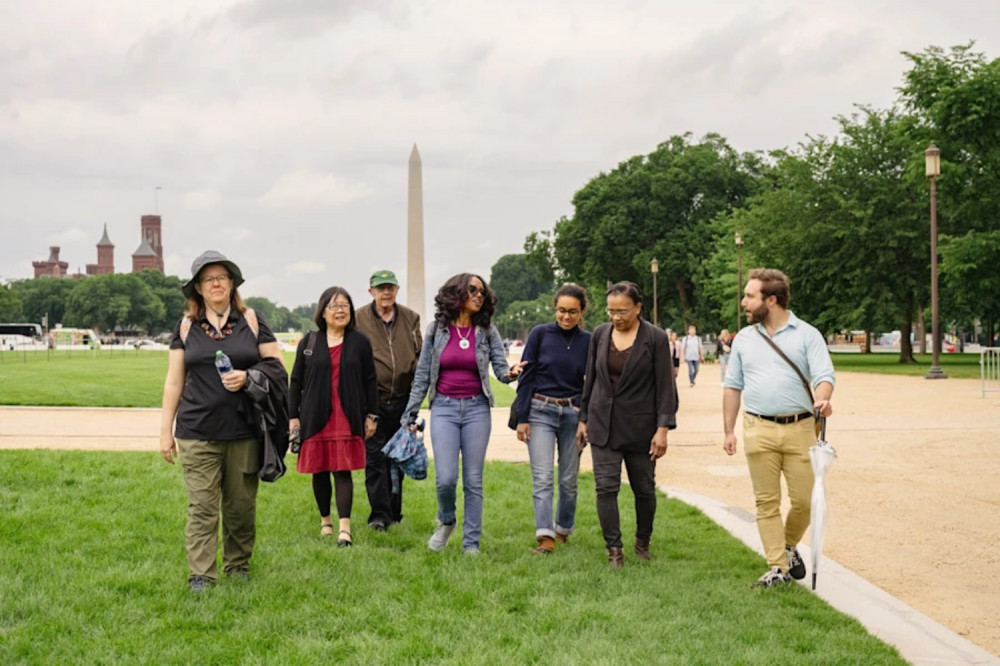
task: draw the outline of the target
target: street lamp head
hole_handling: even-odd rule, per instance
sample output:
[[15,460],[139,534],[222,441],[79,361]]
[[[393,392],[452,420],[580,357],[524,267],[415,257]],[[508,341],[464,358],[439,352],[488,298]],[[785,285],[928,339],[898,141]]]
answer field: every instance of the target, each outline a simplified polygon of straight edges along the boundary
[[739,231],[735,231],[735,245],[740,249],[743,245],[743,240]]
[[651,271],[654,275],[658,273],[658,261],[655,257],[651,261]]
[[925,151],[925,175],[929,178],[935,178],[940,176],[940,149],[938,148],[932,143]]

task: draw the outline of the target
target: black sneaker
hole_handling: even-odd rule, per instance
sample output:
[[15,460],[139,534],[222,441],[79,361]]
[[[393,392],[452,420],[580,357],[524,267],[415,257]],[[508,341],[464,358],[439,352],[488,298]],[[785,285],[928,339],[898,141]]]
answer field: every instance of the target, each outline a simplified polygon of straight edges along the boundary
[[212,584],[211,580],[202,576],[194,576],[189,579],[189,588],[192,593],[199,594],[205,592]]
[[387,526],[384,522],[378,521],[372,521],[368,526],[373,530],[377,532],[387,532]]
[[788,564],[788,573],[794,580],[800,580],[804,578],[806,574],[806,568],[804,562],[796,548],[786,546],[785,552]]
[[768,588],[778,586],[790,582],[791,578],[788,574],[784,572],[778,567],[773,567],[758,579],[752,586],[752,588]]

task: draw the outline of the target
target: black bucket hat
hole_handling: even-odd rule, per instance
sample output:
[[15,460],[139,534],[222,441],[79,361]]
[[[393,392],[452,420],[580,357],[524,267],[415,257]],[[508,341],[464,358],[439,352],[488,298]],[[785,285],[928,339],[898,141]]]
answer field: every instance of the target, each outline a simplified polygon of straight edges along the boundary
[[182,293],[187,297],[192,297],[195,293],[195,287],[200,273],[206,266],[218,264],[226,267],[233,281],[233,287],[234,289],[241,285],[244,281],[242,274],[238,266],[233,262],[229,260],[221,253],[213,250],[208,250],[199,255],[192,264],[191,270],[192,276],[190,280],[182,286]]

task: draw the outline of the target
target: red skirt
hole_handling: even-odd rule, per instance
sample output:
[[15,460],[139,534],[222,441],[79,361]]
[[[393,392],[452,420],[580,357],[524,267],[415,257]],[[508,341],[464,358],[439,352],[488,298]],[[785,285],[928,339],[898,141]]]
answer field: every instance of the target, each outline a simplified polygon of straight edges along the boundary
[[338,389],[339,385],[340,357],[342,345],[338,345],[330,349],[331,371],[331,414],[329,420],[322,430],[304,441],[297,459],[297,471],[301,473],[315,474],[324,472],[358,470],[365,468],[365,446],[363,437],[352,434],[349,422],[340,402]]

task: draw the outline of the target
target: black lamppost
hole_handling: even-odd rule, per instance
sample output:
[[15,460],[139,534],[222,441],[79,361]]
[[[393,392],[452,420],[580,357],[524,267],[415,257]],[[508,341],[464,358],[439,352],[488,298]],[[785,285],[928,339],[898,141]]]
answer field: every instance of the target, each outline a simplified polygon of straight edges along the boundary
[[925,175],[930,181],[930,212],[931,286],[932,328],[932,365],[925,379],[944,379],[948,376],[941,369],[939,363],[941,343],[939,324],[938,287],[937,260],[937,227],[936,204],[936,179],[940,174],[940,150],[932,143],[925,152]]
[[738,280],[737,278],[737,320],[736,331],[740,331],[742,318],[741,309],[741,304],[743,295],[742,276],[741,251],[744,243],[739,231],[735,231],[735,244],[737,248]]
[[651,270],[653,278],[653,324],[658,326],[657,290],[658,260],[654,257],[651,261]]

